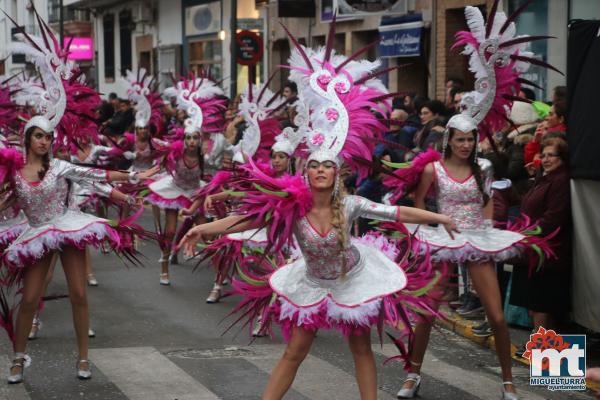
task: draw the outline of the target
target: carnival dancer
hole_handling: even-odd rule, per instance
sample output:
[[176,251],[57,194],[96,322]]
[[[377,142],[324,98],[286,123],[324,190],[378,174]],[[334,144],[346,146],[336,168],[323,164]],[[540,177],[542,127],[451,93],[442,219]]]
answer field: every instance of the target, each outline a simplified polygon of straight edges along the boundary
[[[285,335],[289,340],[285,353],[272,372],[262,399],[281,399],[290,387],[299,366],[308,353],[318,328],[337,329],[346,334],[355,362],[357,380],[362,400],[377,398],[376,368],[371,348],[370,328],[381,319],[391,326],[403,326],[407,333],[410,329],[410,320],[427,300],[425,295],[417,300],[402,289],[421,287],[434,278],[424,268],[409,274],[372,244],[366,245],[350,237],[352,222],[359,217],[391,221],[443,224],[450,235],[456,229],[449,217],[417,209],[376,204],[360,197],[345,195],[339,173],[343,161],[354,166],[353,156],[371,157],[373,141],[365,140],[382,134],[384,128],[371,111],[387,98],[382,83],[374,78],[379,64],[363,60],[359,62],[334,53],[330,39],[326,48],[316,51],[304,48],[292,37],[296,47],[290,59],[292,79],[303,91],[311,108],[311,131],[306,141],[311,151],[303,177],[285,175],[280,178],[272,178],[255,168],[249,169],[250,182],[257,190],[247,190],[238,215],[192,228],[182,242],[186,252],[194,254],[196,242],[214,235],[237,232],[260,227],[268,222],[267,235],[275,250],[290,240],[293,231],[303,256],[290,264],[280,266],[257,286],[249,284],[258,277],[249,274],[248,280],[234,282],[234,286],[245,296],[238,308],[254,317],[261,315],[264,328],[269,330],[272,318],[281,324]],[[405,308],[404,301],[416,307]],[[366,171],[358,170],[360,176],[365,176]],[[333,23],[330,38],[335,34]],[[384,239],[379,244],[390,245]]]
[[[185,126],[183,140],[176,140],[170,144],[165,164],[168,174],[147,186],[150,192],[146,198],[147,202],[165,211],[165,222],[163,230],[159,221],[157,225],[157,232],[161,237],[162,258],[160,260],[162,269],[159,284],[164,285],[170,285],[169,266],[173,240],[176,233],[178,211],[183,208],[189,208],[192,204],[194,193],[201,187],[205,185],[204,166],[205,159],[203,151],[203,132],[222,132],[224,120],[223,114],[227,106],[227,102],[222,90],[215,82],[204,76],[200,77],[191,76],[191,79],[183,79],[173,90],[177,97],[178,108],[185,110],[188,116],[184,123]],[[197,218],[198,222],[205,220],[202,212]]]
[[[449,120],[444,134],[443,155],[430,151],[417,157],[411,169],[398,171],[398,177],[418,176],[420,168],[422,175],[415,192],[415,206],[425,210],[425,198],[430,191],[434,190],[439,212],[451,216],[460,231],[452,238],[445,235],[443,229],[423,226],[417,228],[416,237],[422,245],[422,251],[430,251],[433,260],[442,263],[465,263],[494,333],[497,354],[502,372],[502,399],[513,400],[518,398],[512,380],[509,332],[503,314],[503,308],[494,263],[508,260],[528,250],[552,254],[544,239],[529,236],[532,227],[520,225],[504,231],[493,227],[491,188],[493,177],[491,162],[477,157],[477,146],[480,137],[487,137],[504,126],[506,112],[519,91],[520,83],[525,81],[519,77],[528,67],[532,54],[524,51],[525,44],[540,37],[515,37],[514,15],[508,18],[502,12],[496,12],[497,0],[486,24],[478,7],[466,7],[465,12],[470,32],[458,32],[455,47],[465,45],[464,53],[470,57],[470,67],[476,78],[476,90],[464,95],[461,102],[462,112]],[[398,395],[399,398],[414,398],[421,385],[421,368],[431,329],[431,321],[417,322],[410,360],[410,371]],[[392,181],[392,186],[396,186],[400,181]]]
[[[279,177],[289,171],[293,160],[292,156],[297,144],[292,145],[290,141],[303,136],[290,127],[282,134],[279,122],[272,114],[286,101],[280,96],[270,91],[266,85],[256,86],[250,84],[240,98],[240,114],[246,124],[240,141],[233,146],[234,172],[222,171],[216,175],[214,180],[200,190],[191,208],[180,210],[183,215],[191,215],[204,201],[204,210],[218,216],[223,207],[214,208],[228,200],[233,200],[230,191],[222,191],[227,188],[228,182],[238,178],[239,166],[244,164],[251,158],[261,165],[270,176]],[[206,300],[209,304],[218,303],[223,293],[223,284],[235,271],[235,266],[249,253],[254,253],[267,245],[266,230],[261,229],[226,235],[214,242],[204,250],[204,258],[211,258],[217,273],[215,283]]]
[[80,379],[89,379],[91,375],[88,360],[88,310],[85,286],[84,261],[86,244],[98,245],[105,240],[110,240],[116,250],[126,243],[121,241],[119,231],[106,220],[91,216],[68,208],[66,204],[68,189],[67,179],[80,182],[93,181],[105,182],[147,179],[157,171],[151,170],[137,174],[86,168],[52,158],[51,146],[55,138],[60,142],[73,143],[74,132],[93,131],[97,129],[91,114],[99,100],[97,93],[80,82],[80,73],[76,65],[67,62],[68,51],[61,50],[56,37],[33,9],[40,24],[40,37],[32,37],[16,24],[23,42],[15,46],[13,51],[28,54],[39,70],[47,92],[43,95],[37,110],[39,115],[30,119],[24,130],[24,155],[13,149],[0,149],[1,181],[7,182],[27,217],[29,225],[4,252],[4,268],[9,268],[12,275],[21,278],[23,284],[21,301],[17,316],[14,343],[15,356],[8,380],[9,384],[23,382],[24,368],[30,361],[25,351],[28,336],[53,253],[59,251],[69,290],[79,353],[76,365],[77,375]]

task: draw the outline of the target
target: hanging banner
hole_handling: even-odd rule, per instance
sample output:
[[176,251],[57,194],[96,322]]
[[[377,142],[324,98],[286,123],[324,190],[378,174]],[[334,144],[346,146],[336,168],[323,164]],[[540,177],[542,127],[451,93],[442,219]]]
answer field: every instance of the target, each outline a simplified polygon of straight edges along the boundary
[[423,22],[414,22],[394,25],[382,26],[379,27],[380,36],[381,40],[379,44],[379,57],[415,57],[421,55],[421,39]]

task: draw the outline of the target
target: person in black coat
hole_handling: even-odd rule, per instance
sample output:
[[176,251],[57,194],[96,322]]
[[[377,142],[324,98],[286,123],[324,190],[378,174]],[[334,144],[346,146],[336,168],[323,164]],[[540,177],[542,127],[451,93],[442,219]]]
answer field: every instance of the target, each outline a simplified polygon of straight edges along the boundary
[[558,137],[543,142],[541,148],[543,175],[536,179],[534,186],[522,197],[521,212],[537,222],[542,230],[542,235],[548,235],[559,229],[558,233],[550,243],[557,258],[546,259],[539,270],[530,274],[526,265],[515,266],[513,278],[513,286],[510,300],[511,304],[525,307],[531,311],[535,330],[542,326],[547,329],[556,329],[556,324],[570,311],[572,260],[572,225],[570,187],[568,165],[568,147],[566,142]]

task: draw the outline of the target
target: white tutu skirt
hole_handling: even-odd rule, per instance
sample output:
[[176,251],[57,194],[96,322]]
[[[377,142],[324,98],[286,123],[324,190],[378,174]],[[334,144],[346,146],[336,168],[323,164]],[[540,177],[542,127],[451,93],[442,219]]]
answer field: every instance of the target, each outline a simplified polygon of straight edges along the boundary
[[148,186],[151,193],[144,199],[149,203],[155,205],[162,209],[171,209],[178,210],[184,208],[189,208],[192,204],[192,198],[197,190],[199,188],[187,190],[183,189],[177,185],[171,175],[167,175],[155,181]]
[[22,214],[20,214],[16,217],[0,221],[0,249],[3,249],[15,240],[25,229],[28,226],[26,217]]
[[299,326],[309,330],[336,328],[346,335],[354,334],[358,331],[369,328],[379,320],[382,299],[398,292],[407,286],[407,276],[400,267],[377,248],[360,243],[357,239],[353,239],[353,243],[360,253],[360,261],[343,277],[333,280],[318,279],[308,275],[304,257],[299,259],[278,269],[269,278],[270,287],[278,295],[279,307],[279,323],[287,330],[294,326]]
[[106,239],[117,242],[119,241],[119,236],[117,231],[109,225],[107,220],[77,211],[69,209],[65,214],[56,217],[45,224],[35,227],[27,226],[11,245],[5,251],[4,258],[8,265],[14,268],[22,268],[40,259],[53,250],[60,250],[65,244],[83,248],[87,245],[99,246]]
[[470,230],[464,229],[459,233],[454,233],[454,239],[452,239],[442,226],[434,227],[420,225],[406,224],[409,231],[416,232],[416,236],[421,252],[430,252],[432,261],[457,263],[487,261],[501,262],[518,256],[522,253],[524,245],[522,243],[527,237],[520,233],[508,230],[493,229]]

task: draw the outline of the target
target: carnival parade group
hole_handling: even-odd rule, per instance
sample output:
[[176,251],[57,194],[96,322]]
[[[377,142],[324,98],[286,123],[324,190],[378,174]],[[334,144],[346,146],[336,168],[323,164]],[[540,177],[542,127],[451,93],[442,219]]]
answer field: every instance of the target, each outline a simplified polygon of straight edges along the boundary
[[[486,20],[476,7],[465,8],[469,31],[457,32],[455,46],[464,52],[475,78],[475,89],[463,95],[460,111],[444,126],[442,151],[425,150],[408,163],[393,163],[374,157],[374,149],[388,129],[392,94],[381,81],[381,61],[361,59],[364,51],[348,56],[336,53],[331,39],[324,48],[306,48],[290,35],[293,49],[287,65],[274,73],[283,74],[299,89],[294,97],[272,92],[267,84],[249,85],[240,96],[232,124],[225,124],[230,101],[208,71],[174,77],[171,86],[159,94],[157,80],[144,70],[129,71],[120,81],[134,110],[131,132],[111,136],[98,120],[101,98],[43,20],[38,15],[39,37],[21,31],[12,53],[26,54],[37,70],[36,76],[5,76],[0,84],[0,169],[1,192],[0,249],[2,255],[0,300],[1,324],[11,339],[15,352],[7,383],[22,383],[31,360],[26,351],[28,337],[37,335],[41,302],[59,257],[66,275],[77,341],[77,378],[84,380],[93,377],[87,350],[90,331],[85,284],[94,284],[89,247],[115,251],[127,263],[139,263],[139,241],[156,241],[161,249],[159,284],[170,285],[169,265],[179,252],[215,269],[215,282],[206,302],[219,302],[226,281],[240,300],[234,311],[245,317],[254,336],[283,335],[287,345],[264,390],[263,399],[282,399],[290,386],[319,329],[336,329],[347,341],[354,360],[360,397],[364,400],[377,398],[377,369],[371,347],[371,329],[390,329],[408,375],[399,386],[398,398],[414,398],[422,383],[420,374],[432,324],[438,316],[446,282],[455,263],[466,264],[494,334],[501,375],[497,389],[502,399],[519,399],[512,381],[509,332],[504,317],[494,264],[519,257],[528,259],[532,269],[545,257],[552,257],[551,232],[541,232],[527,216],[511,226],[496,227],[492,219],[494,175],[490,161],[477,157],[478,144],[505,123],[507,113],[526,81],[522,76],[535,58],[526,48],[532,38],[516,35],[514,17],[496,11]],[[359,182],[375,172],[382,174],[389,194],[384,205],[348,193],[344,182],[351,175]],[[354,236],[357,218],[377,221],[374,229],[362,237]],[[144,229],[136,221],[145,208],[152,208],[155,230]],[[164,119],[164,104],[175,106],[178,118]],[[398,206],[398,199],[413,195],[415,207]],[[106,208],[117,208],[118,218],[107,219]],[[426,202],[435,202],[437,212],[426,211]],[[335,20],[328,35],[335,36]]]

